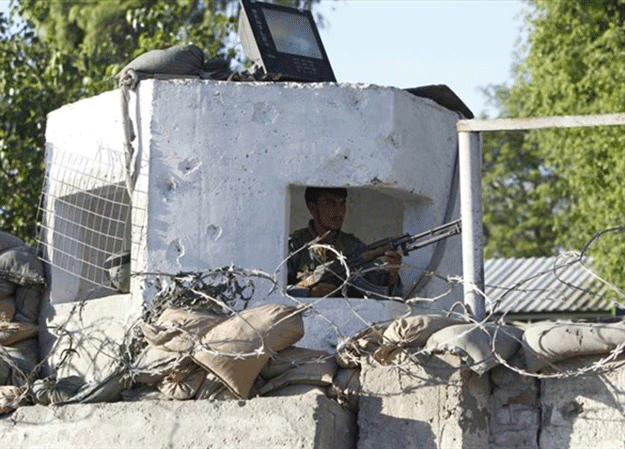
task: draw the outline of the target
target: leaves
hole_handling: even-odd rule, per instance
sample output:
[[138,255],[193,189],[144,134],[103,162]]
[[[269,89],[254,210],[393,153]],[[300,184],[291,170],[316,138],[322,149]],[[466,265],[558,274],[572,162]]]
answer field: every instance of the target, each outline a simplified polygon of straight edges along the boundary
[[[622,126],[574,129],[553,129],[519,133],[487,133],[484,137],[484,214],[488,240],[486,247],[486,255],[528,256],[551,255],[559,251],[582,248],[596,233],[625,221],[624,187],[625,183],[625,131]],[[625,0],[600,0],[595,2],[530,0],[531,9],[526,13],[527,42],[521,43],[520,52],[523,56],[516,69],[516,77],[512,86],[491,86],[484,91],[506,117],[520,117],[623,112],[625,93],[623,78],[625,71]],[[625,236],[621,233],[608,233],[596,242],[591,253],[598,272],[623,288],[625,284]]]
[[[209,2],[197,0],[122,0],[102,2],[20,0],[14,2],[10,18],[0,14],[0,187],[0,229],[12,233],[33,244],[35,239],[37,206],[44,175],[44,155],[46,114],[61,106],[117,87],[114,76],[131,60],[144,52],[181,43],[198,45],[208,58],[218,56],[243,59],[235,50],[231,35],[236,28],[237,0],[217,0]],[[282,0],[281,3],[300,5],[297,0]],[[304,6],[310,7],[314,0],[304,0]]]

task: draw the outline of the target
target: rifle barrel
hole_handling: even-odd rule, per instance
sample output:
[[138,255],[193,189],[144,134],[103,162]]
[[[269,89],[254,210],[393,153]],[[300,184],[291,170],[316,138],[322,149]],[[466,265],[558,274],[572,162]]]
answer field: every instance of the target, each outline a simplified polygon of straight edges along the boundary
[[402,249],[407,252],[413,251],[415,250],[460,233],[461,231],[461,220],[459,219],[452,222],[447,223],[414,236],[410,240]]
[[401,250],[406,255],[410,252],[437,242],[441,240],[457,234],[461,232],[461,219],[448,223],[416,235],[404,234],[395,238],[386,238],[367,246],[363,252],[354,255],[348,258],[348,265],[352,268],[357,268],[381,256],[388,250]]

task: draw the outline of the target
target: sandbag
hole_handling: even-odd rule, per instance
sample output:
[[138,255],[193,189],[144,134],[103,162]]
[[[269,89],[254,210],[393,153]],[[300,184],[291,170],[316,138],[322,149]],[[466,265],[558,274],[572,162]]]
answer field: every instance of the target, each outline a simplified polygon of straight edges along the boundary
[[193,363],[189,356],[165,350],[158,347],[148,345],[141,353],[131,367],[129,371],[133,382],[143,384],[150,384],[158,382],[177,369],[181,370]]
[[[224,385],[224,388],[212,396],[211,400],[216,401],[221,401],[238,400],[239,398],[238,396],[226,387]],[[250,393],[250,397],[255,397],[256,395],[257,394]]]
[[0,322],[8,322],[12,321],[15,314],[15,301],[11,298],[7,298],[3,299],[0,299]]
[[8,357],[0,348],[0,385],[6,385],[10,384],[11,366],[7,359]]
[[303,384],[321,386],[326,387],[332,384],[333,379],[337,369],[337,364],[333,358],[327,357],[322,359],[315,359],[304,361],[301,365],[292,367],[278,376],[271,379],[260,389],[260,394],[264,395],[287,386]]
[[22,246],[13,248],[0,253],[0,278],[19,285],[45,284],[44,270],[43,265],[35,250],[26,246]]
[[43,405],[48,405],[62,403],[67,401],[77,393],[85,384],[84,378],[77,376],[70,376],[56,380],[55,376],[37,380],[33,383],[32,390],[32,395],[35,403]]
[[306,348],[294,347],[295,346],[284,349],[271,358],[263,368],[260,373],[260,374],[264,379],[269,380],[282,374],[290,369],[311,361],[322,361],[329,357],[329,353],[321,350],[314,350]]
[[27,403],[27,396],[23,394],[24,392],[23,388],[15,386],[10,386],[6,385],[4,386],[0,386],[0,414],[10,413],[11,412],[18,408],[18,407]]
[[536,372],[553,363],[573,357],[579,357],[609,353],[625,343],[625,323],[621,322],[615,323],[596,323],[544,322],[531,325],[525,331],[523,335],[523,351],[528,371]]
[[431,353],[448,353],[459,358],[460,362],[459,368],[463,369],[468,368],[480,375],[488,371],[499,363],[498,359],[494,354],[503,360],[507,360],[518,351],[522,335],[522,331],[516,327],[505,325],[484,324],[480,325],[474,324],[460,324],[446,327],[432,334],[425,346],[424,351]]
[[216,326],[200,339],[204,347],[196,349],[193,353],[194,361],[220,378],[229,389],[240,398],[248,399],[255,380],[270,357],[269,352],[278,352],[290,346],[302,338],[304,334],[302,315],[296,308],[279,305],[269,305],[243,311]]
[[0,231],[0,253],[4,252],[5,250],[25,245],[23,241],[18,237],[8,233]]
[[0,300],[8,299],[13,297],[15,290],[16,286],[17,285],[12,282],[2,279],[0,279]]
[[15,343],[32,338],[37,336],[39,328],[37,325],[29,323],[9,322],[0,322],[0,345],[6,346]]
[[76,394],[66,401],[61,402],[58,404],[88,403],[109,402],[114,402],[121,399],[121,393],[124,389],[125,370],[121,367],[117,367],[109,374],[101,380],[94,381],[87,383],[80,388]]
[[361,369],[338,369],[334,378],[332,385],[327,388],[327,394],[329,398],[337,400],[338,404],[345,405],[350,411],[357,412],[361,390],[360,375]]
[[164,394],[157,389],[155,385],[149,385],[139,385],[132,388],[123,390],[121,394],[121,400],[129,402],[135,402],[147,400],[161,401],[162,400],[168,400],[169,398]]
[[308,394],[317,394],[327,396],[324,388],[318,385],[308,384],[292,384],[294,385],[289,385],[273,390],[264,396],[280,397],[293,396],[298,396]]
[[[2,345],[0,352],[0,382],[4,374],[6,377],[2,383],[5,384],[9,383],[15,385],[21,385],[24,380],[24,376],[32,372],[38,363],[38,339],[32,338],[8,345]],[[8,357],[10,360],[5,359]]]
[[341,341],[337,348],[337,352],[335,357],[339,367],[351,369],[356,368],[360,366],[360,357],[367,355],[372,355],[379,347],[383,341],[383,332],[388,328],[388,324],[378,324],[362,329],[352,336],[345,340]]
[[[218,377],[208,371],[205,378],[196,394],[195,399],[202,399],[214,401],[237,400],[240,398],[226,387]],[[260,389],[264,386],[265,382],[259,375],[254,382],[250,391],[249,396],[253,398],[259,395]]]
[[221,392],[225,390],[231,394],[229,391],[220,379],[212,373],[207,372],[196,394],[195,399],[215,400]]
[[436,315],[417,315],[400,318],[392,322],[382,335],[382,344],[374,354],[375,359],[380,363],[384,365],[389,364],[399,352],[401,348],[410,347],[422,347],[433,333],[451,325],[466,323],[466,321],[448,317]]
[[185,369],[179,370],[175,370],[169,374],[157,383],[158,390],[164,394],[168,399],[183,400],[191,399],[196,395],[206,376],[206,371],[202,368],[196,365],[191,365]]
[[133,70],[140,74],[159,74],[199,76],[202,70],[204,62],[204,55],[202,50],[198,47],[194,45],[178,45],[164,49],[152,50],[142,54],[134,59],[121,70],[119,76],[121,79],[129,70]]
[[205,334],[216,325],[226,320],[228,316],[220,315],[210,312],[205,309],[194,309],[168,308],[163,311],[161,315],[154,324],[141,323],[140,326],[147,341],[151,344],[170,351],[181,352],[185,352],[191,350],[201,336]]
[[38,323],[40,308],[43,292],[43,286],[39,285],[27,285],[25,286],[18,286],[15,292],[15,304],[16,310],[14,318],[14,321],[34,324]]

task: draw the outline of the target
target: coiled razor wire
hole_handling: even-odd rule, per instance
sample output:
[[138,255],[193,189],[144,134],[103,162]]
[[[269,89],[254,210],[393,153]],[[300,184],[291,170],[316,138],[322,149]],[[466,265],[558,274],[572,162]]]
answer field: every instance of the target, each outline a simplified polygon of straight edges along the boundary
[[[358,365],[361,356],[375,357],[375,345],[360,345],[353,343],[366,334],[382,341],[387,322],[370,322],[360,316],[349,302],[345,301],[351,311],[363,324],[363,330],[357,336],[342,336],[340,326],[315,309],[315,305],[329,296],[340,292],[343,299],[347,299],[346,293],[353,275],[346,263],[346,258],[332,247],[313,242],[297,251],[317,246],[333,252],[344,265],[345,273],[341,283],[334,292],[321,298],[298,298],[290,296],[277,281],[277,274],[286,262],[288,257],[271,274],[258,270],[251,270],[230,266],[198,272],[169,273],[133,273],[132,275],[153,279],[158,292],[150,303],[145,305],[139,321],[154,323],[165,309],[185,307],[194,308],[198,307],[225,316],[233,316],[246,309],[257,292],[255,280],[269,281],[270,289],[266,294],[278,291],[298,307],[297,313],[307,312],[316,314],[330,324],[337,334],[339,343],[337,350],[348,357],[352,354],[354,364]],[[485,297],[488,313],[483,320],[475,321],[461,303],[455,303],[446,314],[453,317],[461,318],[474,325],[467,332],[477,328],[483,329],[486,324],[495,324],[491,350],[498,363],[523,376],[538,378],[556,378],[573,377],[602,372],[614,368],[611,362],[618,361],[625,347],[625,341],[599,360],[581,368],[564,370],[554,363],[548,363],[549,372],[534,373],[514,365],[500,357],[494,349],[498,332],[507,332],[503,327],[507,312],[496,318],[493,312],[498,301],[491,298],[484,292],[479,292]],[[73,357],[78,343],[74,334],[84,333],[85,329],[70,331],[67,327],[69,322],[76,317],[82,322],[82,311],[89,296],[75,304],[67,318],[62,324],[48,329],[58,337],[52,349],[40,362],[31,373],[23,373],[5,350],[0,350],[0,358],[10,365],[14,382],[20,385],[20,395],[16,403],[27,397],[40,368],[62,342],[65,348],[55,369],[59,369]],[[122,342],[111,342],[117,349],[106,354],[125,371],[127,377],[132,378],[131,366],[147,343],[135,322],[128,330]],[[392,297],[384,298],[391,301],[403,301],[409,308],[404,316],[410,315],[412,307],[417,304],[421,307],[445,297],[458,285],[465,283],[461,277],[444,277],[432,272],[427,275],[446,281],[450,289],[435,298],[418,297],[407,299]],[[422,349],[404,347],[398,342],[396,348],[404,353],[406,359],[388,366],[400,369],[400,363],[408,362],[426,365],[432,355]],[[617,226],[598,233],[578,252],[566,254],[566,264],[585,263],[585,254],[593,243],[608,232],[625,232],[625,226]],[[197,336],[187,335],[194,340],[195,347],[217,354],[240,358],[270,353],[263,343],[254,351],[248,354],[225,354],[202,345]],[[563,263],[555,263],[551,269],[533,275],[514,285],[509,291],[522,291],[524,283],[541,274],[552,271],[556,277]],[[622,290],[593,273],[600,281],[608,286],[620,298],[625,298]],[[442,312],[432,305],[432,311]],[[568,283],[569,287],[581,288]]]

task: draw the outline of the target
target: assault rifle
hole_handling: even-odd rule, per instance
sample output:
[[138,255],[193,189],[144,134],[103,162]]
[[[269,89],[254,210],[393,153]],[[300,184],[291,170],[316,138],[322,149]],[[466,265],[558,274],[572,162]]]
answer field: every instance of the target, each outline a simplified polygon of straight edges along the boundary
[[[382,256],[388,251],[398,251],[405,256],[414,251],[460,233],[462,228],[460,219],[447,223],[419,234],[413,235],[407,233],[397,237],[392,237],[383,239],[366,246],[362,251],[348,256],[345,261],[335,260],[319,266],[312,275],[301,281],[296,285],[309,288],[321,282],[326,282],[341,285],[345,280],[346,276],[345,263],[351,272],[360,268]],[[371,290],[372,284],[368,283],[366,290]]]

